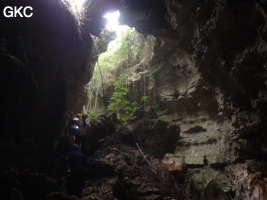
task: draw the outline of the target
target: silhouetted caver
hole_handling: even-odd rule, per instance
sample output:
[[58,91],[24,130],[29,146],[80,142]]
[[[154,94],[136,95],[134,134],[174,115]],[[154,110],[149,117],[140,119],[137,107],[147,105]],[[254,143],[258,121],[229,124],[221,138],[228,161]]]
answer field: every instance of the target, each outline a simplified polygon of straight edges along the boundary
[[82,119],[80,121],[80,129],[75,141],[76,143],[76,144],[80,145],[81,151],[81,152],[85,153],[86,139],[86,133],[88,128],[88,124],[87,119],[88,115],[86,114],[82,114]]
[[79,145],[75,144],[74,144],[72,148],[73,150],[67,154],[66,160],[69,168],[70,170],[70,176],[67,185],[67,187],[69,195],[75,195],[81,198],[82,194],[83,187],[84,187],[86,172],[86,167],[88,166],[88,162],[87,158],[84,154],[79,151]]

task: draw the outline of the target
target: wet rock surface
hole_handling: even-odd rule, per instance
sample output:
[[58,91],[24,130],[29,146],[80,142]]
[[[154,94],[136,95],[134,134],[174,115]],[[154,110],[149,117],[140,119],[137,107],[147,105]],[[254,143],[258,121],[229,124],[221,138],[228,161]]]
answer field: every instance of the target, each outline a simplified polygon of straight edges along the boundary
[[[136,121],[129,122],[129,126],[120,125],[120,131],[105,119],[96,119],[99,135],[95,134],[89,136],[88,151],[92,154],[91,163],[95,170],[104,168],[103,179],[88,181],[88,198],[113,198],[113,191],[120,199],[151,198],[157,199],[179,196],[180,192],[173,194],[165,188],[159,189],[156,182],[146,176],[155,174],[153,164],[164,172],[158,160],[163,157],[171,174],[183,188],[184,199],[266,199],[266,156],[267,152],[266,125],[266,43],[267,39],[266,28],[266,2],[257,0],[245,1],[216,0],[200,1],[161,0],[87,1],[86,20],[80,24],[70,12],[58,0],[46,1],[39,0],[23,2],[15,0],[9,1],[3,0],[0,4],[15,5],[33,5],[35,13],[31,19],[1,19],[0,38],[7,42],[6,48],[1,44],[1,72],[1,123],[5,123],[1,127],[1,182],[8,186],[4,193],[8,198],[23,199],[26,192],[18,186],[25,183],[29,180],[14,181],[12,177],[4,179],[5,166],[14,165],[21,170],[20,175],[28,168],[52,174],[54,163],[47,163],[54,141],[63,131],[65,121],[75,112],[80,111],[86,96],[82,88],[91,78],[94,65],[100,52],[106,48],[105,44],[110,38],[101,37],[100,31],[103,26],[103,11],[119,9],[124,19],[122,23],[135,26],[137,31],[155,35],[149,37],[152,48],[150,65],[153,78],[153,85],[149,85],[149,89],[153,88],[156,102],[159,106],[156,114],[160,120],[149,114],[136,113]],[[132,173],[136,168],[140,176],[145,176],[146,187],[136,180]],[[55,189],[49,198],[66,198]],[[179,136],[174,133],[173,127],[181,127]],[[94,40],[89,33],[100,36]],[[142,172],[140,166],[147,170],[147,174]],[[159,171],[156,175],[162,180],[162,175]],[[147,159],[141,153],[136,144],[137,143]],[[169,133],[163,136],[158,131]],[[117,161],[124,165],[118,168]],[[138,74],[133,80],[138,82]],[[141,120],[145,116],[151,120]],[[138,154],[136,158],[132,156]]]

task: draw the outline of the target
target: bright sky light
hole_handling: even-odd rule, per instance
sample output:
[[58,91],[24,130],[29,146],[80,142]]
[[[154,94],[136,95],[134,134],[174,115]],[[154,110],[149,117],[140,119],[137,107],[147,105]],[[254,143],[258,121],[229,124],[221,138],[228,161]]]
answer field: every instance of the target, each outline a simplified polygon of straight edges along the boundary
[[[73,3],[74,1],[78,9],[79,10],[82,6],[85,0],[73,0]],[[71,2],[70,0],[69,2]]]
[[108,24],[106,26],[109,28],[116,29],[118,26],[118,19],[120,15],[119,11],[117,11],[115,12],[106,14],[106,15],[103,16],[108,19]]
[[107,19],[108,21],[108,25],[107,23],[106,27],[115,31],[118,32],[124,31],[128,29],[129,27],[124,25],[124,26],[119,25],[118,23],[118,19],[120,15],[119,11],[115,11],[117,12],[109,13],[108,13],[102,17],[108,18]]

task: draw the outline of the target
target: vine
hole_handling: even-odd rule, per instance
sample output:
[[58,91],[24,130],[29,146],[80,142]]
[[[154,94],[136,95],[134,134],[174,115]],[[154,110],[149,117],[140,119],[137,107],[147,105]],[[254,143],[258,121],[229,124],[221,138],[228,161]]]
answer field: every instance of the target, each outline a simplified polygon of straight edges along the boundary
[[[87,87],[88,95],[88,102],[86,107],[88,112],[98,113],[103,111],[106,109],[116,111],[118,119],[126,121],[131,117],[131,113],[139,106],[146,106],[151,104],[153,100],[154,86],[154,79],[151,75],[150,64],[151,57],[153,56],[153,42],[149,36],[146,39],[133,29],[128,28],[127,30],[117,33],[117,39],[110,43],[108,47],[108,51],[100,55],[96,67],[99,69],[94,71],[93,77]],[[108,101],[104,102],[106,98]]]

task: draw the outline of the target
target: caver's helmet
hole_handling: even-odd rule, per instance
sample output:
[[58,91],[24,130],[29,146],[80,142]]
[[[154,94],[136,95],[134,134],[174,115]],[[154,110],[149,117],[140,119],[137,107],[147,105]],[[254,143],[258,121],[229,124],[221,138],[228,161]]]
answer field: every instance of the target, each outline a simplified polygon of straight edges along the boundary
[[78,134],[79,130],[79,126],[73,125],[70,127],[70,134],[74,135],[75,136]]

